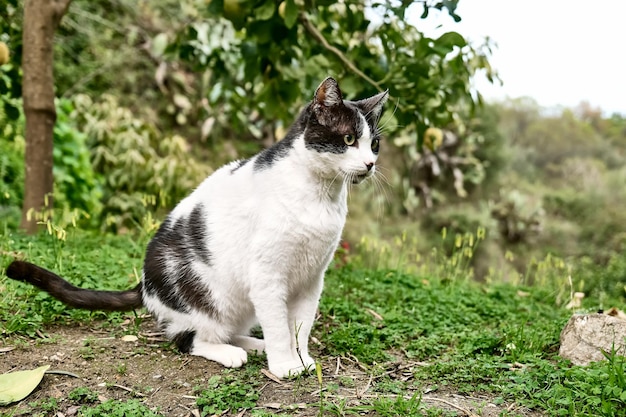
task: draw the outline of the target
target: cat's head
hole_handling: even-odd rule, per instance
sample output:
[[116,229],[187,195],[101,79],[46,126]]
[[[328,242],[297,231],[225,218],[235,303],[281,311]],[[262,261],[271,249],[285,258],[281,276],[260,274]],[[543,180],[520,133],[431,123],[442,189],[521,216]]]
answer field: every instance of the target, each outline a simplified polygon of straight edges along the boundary
[[357,183],[374,174],[380,145],[380,135],[378,124],[384,105],[388,97],[388,92],[386,91],[365,99],[354,101],[343,100],[337,81],[329,77],[322,82],[316,91],[313,100],[308,108],[309,115],[304,134],[305,147],[315,153],[316,158],[323,166],[324,171],[333,179],[338,178],[351,183]]

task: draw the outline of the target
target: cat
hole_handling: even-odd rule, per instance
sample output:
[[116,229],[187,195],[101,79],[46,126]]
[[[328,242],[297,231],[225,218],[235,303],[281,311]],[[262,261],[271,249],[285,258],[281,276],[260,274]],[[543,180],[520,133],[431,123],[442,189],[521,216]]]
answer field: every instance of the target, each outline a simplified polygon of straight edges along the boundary
[[[324,275],[338,246],[346,218],[348,187],[374,175],[380,144],[379,119],[388,95],[387,91],[359,101],[344,101],[336,79],[327,78],[318,87],[311,102],[301,111],[285,138],[251,158],[228,163],[208,177],[167,216],[147,247],[141,282],[135,288],[125,291],[100,291],[77,288],[52,272],[27,262],[16,260],[8,266],[6,274],[11,278],[33,284],[72,307],[96,310],[130,310],[144,306],[151,312],[166,335],[181,352],[203,357],[229,367],[240,367],[247,362],[247,352],[266,352],[269,371],[280,378],[297,375],[316,364],[308,350],[308,341],[322,290]],[[249,336],[250,329],[259,323],[264,339]]]

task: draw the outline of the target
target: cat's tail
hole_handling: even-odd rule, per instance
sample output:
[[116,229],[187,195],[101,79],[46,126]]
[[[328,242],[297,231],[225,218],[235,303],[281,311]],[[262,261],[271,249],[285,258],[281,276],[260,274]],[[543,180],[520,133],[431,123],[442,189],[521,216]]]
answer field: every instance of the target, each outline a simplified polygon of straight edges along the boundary
[[18,281],[27,282],[47,292],[54,297],[66,304],[73,307],[91,310],[124,311],[129,311],[142,306],[141,283],[131,290],[121,291],[109,291],[82,289],[71,284],[52,272],[28,262],[15,260],[9,265],[6,271],[8,277]]

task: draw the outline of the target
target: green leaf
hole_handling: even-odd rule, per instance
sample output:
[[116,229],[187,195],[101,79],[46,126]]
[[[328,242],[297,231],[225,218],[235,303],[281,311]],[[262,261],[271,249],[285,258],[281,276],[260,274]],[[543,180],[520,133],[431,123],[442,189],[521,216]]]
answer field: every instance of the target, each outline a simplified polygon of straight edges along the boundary
[[276,9],[276,5],[274,0],[266,0],[262,5],[258,6],[255,10],[256,11],[255,16],[258,20],[267,20],[271,18],[274,14]]
[[4,103],[4,111],[7,117],[11,120],[16,120],[20,117],[20,112],[18,108],[14,106],[10,103],[6,101]]
[[152,48],[152,53],[156,56],[162,56],[166,50],[168,43],[168,35],[165,33],[160,33],[154,37],[152,41],[151,50]]
[[0,74],[0,95],[2,95],[6,94],[9,90],[7,80],[5,80],[5,77]]
[[457,46],[459,47],[463,47],[467,45],[466,40],[457,32],[452,31],[442,34],[435,42],[438,46],[449,47]]
[[298,8],[294,0],[285,0],[285,13],[284,18],[285,24],[288,28],[292,28],[297,21],[298,13]]
[[29,395],[38,385],[41,381],[47,369],[49,369],[50,365],[46,365],[32,370],[11,372],[0,375],[0,405],[6,405],[21,400]]

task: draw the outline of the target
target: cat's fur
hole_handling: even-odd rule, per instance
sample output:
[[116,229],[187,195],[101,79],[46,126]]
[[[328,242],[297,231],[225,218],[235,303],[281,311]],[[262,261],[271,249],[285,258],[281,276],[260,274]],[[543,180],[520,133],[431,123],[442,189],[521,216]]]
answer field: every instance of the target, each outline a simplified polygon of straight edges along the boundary
[[[247,351],[266,351],[270,372],[280,377],[297,374],[315,363],[308,351],[308,342],[323,284],[323,277],[337,247],[347,214],[347,188],[350,183],[358,183],[374,173],[378,153],[379,133],[377,126],[388,92],[358,101],[344,101],[335,79],[328,78],[318,87],[313,100],[301,113],[283,140],[249,159],[232,162],[211,175],[170,213],[148,246],[141,283],[134,289],[122,292],[85,290],[75,287],[49,271],[23,261],[15,261],[7,268],[7,275],[14,279],[30,282],[70,305],[86,309],[128,310],[144,305],[156,318],[168,337],[184,352],[204,357],[230,367],[241,367],[247,360]],[[249,337],[249,330],[259,322],[265,340]]]

